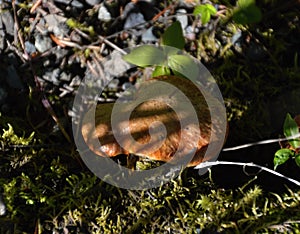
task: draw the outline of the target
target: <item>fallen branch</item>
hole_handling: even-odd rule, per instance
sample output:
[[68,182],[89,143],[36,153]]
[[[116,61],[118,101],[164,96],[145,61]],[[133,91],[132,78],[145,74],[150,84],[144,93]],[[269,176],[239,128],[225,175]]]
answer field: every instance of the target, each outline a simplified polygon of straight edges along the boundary
[[265,171],[277,176],[285,179],[293,183],[298,186],[300,186],[300,182],[298,181],[283,175],[282,174],[275,171],[266,167],[261,166],[253,163],[232,162],[224,161],[216,161],[214,162],[203,162],[196,166],[194,169],[201,169],[217,165],[234,165],[246,167],[247,166],[251,167],[255,167],[261,169],[261,171]]
[[239,146],[225,148],[221,150],[225,152],[228,151],[232,151],[237,150],[254,146],[264,144],[268,144],[275,143],[283,141],[285,141],[297,138],[298,137],[300,137],[300,133],[297,134],[289,137],[283,138],[271,139],[259,141],[257,142],[244,144]]

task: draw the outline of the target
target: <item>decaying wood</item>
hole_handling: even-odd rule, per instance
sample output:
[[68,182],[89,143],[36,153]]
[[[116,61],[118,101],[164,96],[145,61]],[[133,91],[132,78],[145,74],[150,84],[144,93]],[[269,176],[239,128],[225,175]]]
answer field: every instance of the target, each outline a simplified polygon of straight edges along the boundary
[[[174,76],[161,76],[149,80],[143,83],[147,85],[155,84],[155,82],[162,81],[173,86],[178,88],[191,101],[198,119],[196,123],[189,115],[191,114],[186,111],[175,112],[173,107],[180,107],[185,106],[184,100],[181,100],[180,96],[167,92],[162,93],[140,88],[137,92],[137,98],[141,95],[147,95],[148,91],[151,98],[151,94],[155,100],[150,98],[136,107],[131,112],[129,123],[129,129],[132,139],[125,137],[122,138],[122,133],[125,132],[126,125],[125,121],[120,121],[115,124],[115,133],[112,129],[111,118],[118,118],[122,117],[130,104],[123,103],[124,106],[112,116],[112,111],[115,104],[111,103],[101,104],[97,105],[95,117],[95,132],[91,123],[86,116],[83,122],[82,132],[84,140],[92,151],[101,156],[106,156],[113,157],[122,154],[133,154],[155,160],[167,162],[174,158],[175,153],[178,149],[180,141],[184,143],[184,148],[190,148],[196,145],[196,154],[187,166],[195,166],[202,162],[207,147],[210,142],[218,140],[218,132],[211,132],[211,119],[210,112],[204,97],[199,90],[190,80]],[[162,131],[153,129],[150,136],[149,129],[152,123],[162,122],[167,132],[166,136],[157,149],[153,150],[153,145],[148,143],[156,140],[163,138]],[[206,96],[217,104],[211,108],[219,108],[218,100],[208,94]],[[116,134],[121,137],[122,148],[115,138]],[[184,126],[180,126],[180,120],[185,118],[187,124]],[[100,149],[92,143],[97,139],[101,145]],[[181,149],[181,158],[185,155],[184,150]],[[199,132],[200,127],[200,137],[195,133]],[[215,157],[212,155],[205,158]],[[171,103],[172,107],[166,103]],[[87,116],[91,113],[87,113]]]

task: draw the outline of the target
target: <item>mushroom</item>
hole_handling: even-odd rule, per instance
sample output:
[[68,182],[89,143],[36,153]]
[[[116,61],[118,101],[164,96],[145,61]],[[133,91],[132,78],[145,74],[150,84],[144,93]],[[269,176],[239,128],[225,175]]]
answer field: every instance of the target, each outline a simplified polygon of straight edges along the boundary
[[[135,108],[132,108],[132,103],[122,103],[120,108],[115,111],[112,109],[118,104],[114,103],[97,104],[95,115],[95,127],[89,120],[90,113],[88,111],[84,118],[82,128],[82,134],[86,143],[91,150],[98,155],[104,157],[113,157],[121,154],[142,156],[152,160],[167,162],[171,162],[182,141],[185,149],[195,148],[195,152],[193,157],[187,166],[193,166],[197,165],[203,161],[205,156],[205,160],[209,160],[219,153],[219,149],[210,152],[211,155],[205,155],[208,145],[213,142],[220,141],[225,141],[219,136],[222,129],[221,125],[212,131],[212,125],[210,112],[207,102],[207,98],[216,104],[209,108],[222,109],[220,102],[209,94],[205,94],[205,98],[196,85],[191,80],[176,76],[158,76],[150,79],[142,83],[135,95],[135,100],[143,97],[141,102],[135,104]],[[189,104],[182,97],[177,89],[181,91],[193,107],[196,117],[196,121],[190,115],[188,109],[183,108]],[[167,88],[160,90],[161,82],[165,82],[165,84],[175,88],[174,90]],[[131,108],[129,122],[123,117],[129,108]],[[99,140],[101,147],[93,145],[94,140]],[[115,122],[112,125],[111,118],[116,118]],[[182,120],[185,120],[184,126],[182,126]],[[185,156],[184,149],[181,155]],[[155,86],[158,82],[160,86]]]

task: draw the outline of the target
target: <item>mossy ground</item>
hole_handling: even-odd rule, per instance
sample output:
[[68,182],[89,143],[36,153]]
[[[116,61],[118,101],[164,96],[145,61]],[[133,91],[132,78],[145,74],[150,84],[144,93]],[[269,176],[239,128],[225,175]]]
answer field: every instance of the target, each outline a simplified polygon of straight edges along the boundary
[[[251,233],[298,232],[300,216],[300,189],[289,184],[289,188],[283,185],[286,181],[260,174],[253,180],[243,174],[241,168],[232,170],[231,167],[218,167],[205,175],[200,177],[195,169],[185,169],[177,179],[169,182],[158,188],[142,191],[123,190],[105,183],[92,174],[84,165],[73,143],[68,142],[60,131],[53,130],[53,121],[34,96],[36,91],[28,90],[20,107],[8,115],[0,115],[0,182],[7,207],[7,214],[0,218],[0,233],[54,233],[63,233],[66,229],[71,233],[197,233],[213,233],[217,232],[230,233]],[[227,109],[230,131],[226,147],[276,137],[282,133],[282,124],[287,111],[293,115],[299,114],[300,99],[299,44],[299,5],[293,8],[283,7],[279,1],[257,1],[264,15],[261,22],[246,27],[237,25],[230,21],[223,21],[212,34],[204,34],[195,41],[199,44],[194,48],[194,42],[186,45],[187,51],[200,59],[209,69],[218,83],[224,98]],[[224,160],[254,162],[273,167],[272,158],[278,145],[267,147],[263,145],[231,153],[222,153],[220,158]],[[239,30],[243,35],[240,47],[235,47],[227,40],[217,48],[215,43],[223,37],[230,38]],[[300,169],[290,162],[278,170],[298,180]],[[65,103],[53,94],[50,98],[56,113],[63,113]],[[232,1],[220,1],[217,2],[231,7]],[[70,123],[65,123],[66,131],[70,130]],[[29,80],[27,85],[32,86],[33,82]]]

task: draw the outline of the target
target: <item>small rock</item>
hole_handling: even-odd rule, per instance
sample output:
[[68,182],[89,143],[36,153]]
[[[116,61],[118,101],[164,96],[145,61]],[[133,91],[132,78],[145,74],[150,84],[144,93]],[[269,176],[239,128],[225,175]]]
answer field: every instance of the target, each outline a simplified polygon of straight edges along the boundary
[[191,26],[189,26],[185,29],[184,33],[186,38],[192,41],[196,39],[196,34],[198,29]]
[[4,216],[6,213],[6,206],[4,202],[1,193],[0,196],[0,216]]
[[152,29],[153,31],[153,27],[151,27],[142,34],[142,41],[145,42],[151,42],[158,41],[158,38],[154,36]]
[[49,59],[45,59],[47,60],[44,60],[43,65],[43,67],[47,67],[50,66],[51,62]]
[[2,21],[0,16],[0,51],[5,49],[5,33],[3,29],[3,26]]
[[124,26],[124,29],[128,29],[136,26],[140,24],[142,24],[146,22],[143,15],[140,13],[131,13],[126,19]]
[[52,48],[52,40],[47,36],[43,36],[39,34],[35,36],[35,48],[41,53],[42,53]]
[[67,74],[66,72],[62,72],[60,75],[60,79],[61,81],[65,81],[69,82],[71,79],[71,74]]
[[191,9],[195,7],[196,5],[196,1],[179,0],[179,3],[178,3],[180,7],[183,7]]
[[12,16],[10,12],[5,10],[0,12],[0,51],[4,50],[6,46],[6,41],[5,43],[6,35],[14,36],[14,21]]
[[25,50],[29,55],[35,53],[36,53],[36,49],[34,45],[30,42],[29,41],[25,41]]
[[72,0],[54,0],[54,2],[63,3],[61,4],[69,5],[70,4]]
[[55,36],[59,37],[63,37],[68,34],[69,30],[69,29],[66,24],[67,23],[59,23],[57,27],[56,25],[53,29],[53,32]]
[[177,20],[180,22],[183,30],[187,27],[188,23],[188,18],[186,14],[188,12],[184,9],[178,9],[176,15]]
[[73,76],[71,83],[69,85],[72,87],[78,87],[79,86],[81,82],[81,78],[79,76],[75,76],[74,78]]
[[65,23],[66,23],[67,18],[60,16],[56,14],[50,14],[44,17],[44,18],[48,27],[48,31],[52,32],[57,36],[62,37],[67,34],[69,29],[68,28]]
[[132,83],[128,82],[126,82],[122,85],[122,89],[126,91],[128,89],[132,89],[134,86],[133,87]]
[[101,5],[98,12],[98,19],[102,21],[107,22],[111,20],[112,18],[110,13],[104,5]]
[[41,18],[37,24],[36,27],[39,33],[40,34],[44,36],[47,36],[48,34],[48,27],[46,26],[46,22],[44,18]]
[[139,10],[137,6],[137,5],[132,2],[129,2],[125,7],[121,16],[121,18],[122,20],[127,18],[129,15],[130,14],[135,12],[135,13],[139,12]]
[[55,69],[50,71],[48,71],[43,75],[43,79],[48,81],[58,86],[60,82],[58,78],[59,78],[60,73],[60,69],[58,68]]
[[102,1],[100,0],[86,0],[85,2],[90,5],[93,6],[98,4]]
[[56,61],[59,61],[66,57],[69,52],[68,49],[64,48],[58,48],[58,47],[53,51],[56,57]]
[[14,34],[14,22],[12,14],[11,15],[10,11],[5,10],[1,12],[0,17],[2,20],[2,22],[5,28],[5,32],[10,35],[13,36]]
[[[242,33],[243,32],[239,31],[237,32],[233,35],[231,39],[231,43],[233,44],[234,48],[237,52],[242,53],[243,49],[242,47],[243,43],[243,38]],[[226,40],[227,39],[223,40],[226,41]]]
[[116,77],[123,73],[132,67],[131,66],[131,65],[122,59],[122,54],[119,52],[115,50],[114,50],[109,57],[108,60],[104,61],[103,64],[104,69],[105,73],[106,73],[112,77]]
[[111,80],[111,82],[108,82],[110,83],[106,86],[111,89],[116,89],[117,88],[119,84],[119,80],[117,79],[112,79],[114,80]]
[[243,32],[239,31],[237,32],[233,35],[231,39],[231,42],[234,46],[236,43],[240,43],[242,39],[242,33]]
[[83,8],[84,6],[82,3],[77,0],[73,0],[71,3],[71,7],[72,6],[79,9]]
[[58,26],[58,23],[62,23],[66,22],[67,18],[64,17],[56,14],[49,14],[44,17],[44,18],[46,22],[47,23],[49,28],[51,29],[51,27]]

